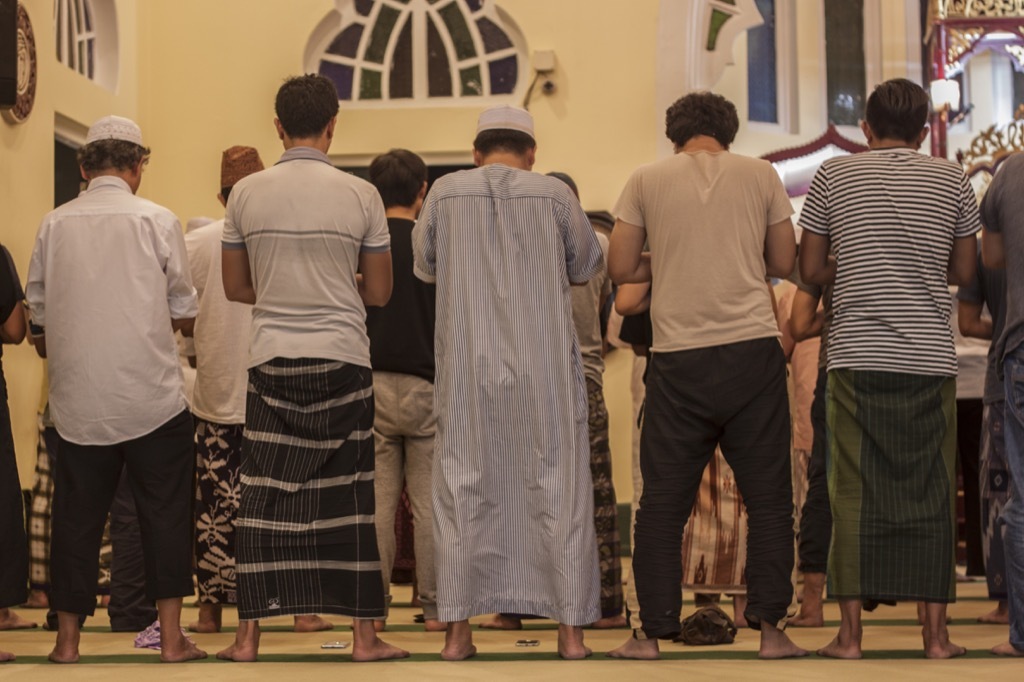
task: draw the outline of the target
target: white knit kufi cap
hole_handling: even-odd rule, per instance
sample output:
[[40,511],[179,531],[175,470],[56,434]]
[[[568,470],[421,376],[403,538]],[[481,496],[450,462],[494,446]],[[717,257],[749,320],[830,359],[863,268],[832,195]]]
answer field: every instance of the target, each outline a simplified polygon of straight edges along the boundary
[[141,129],[135,122],[127,118],[112,115],[101,118],[90,127],[86,139],[86,145],[101,140],[121,140],[143,146]]
[[505,105],[490,108],[481,113],[478,120],[477,134],[489,130],[513,130],[524,133],[535,139],[533,116],[524,109]]

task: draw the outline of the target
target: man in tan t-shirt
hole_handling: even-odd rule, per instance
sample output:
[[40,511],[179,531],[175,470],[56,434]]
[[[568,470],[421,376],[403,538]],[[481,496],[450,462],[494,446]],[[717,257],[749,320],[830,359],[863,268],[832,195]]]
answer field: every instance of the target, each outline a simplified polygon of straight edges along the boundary
[[635,526],[634,574],[641,611],[632,638],[608,655],[618,658],[658,658],[658,638],[671,638],[680,632],[681,536],[706,466],[718,445],[732,468],[749,514],[747,578],[749,601],[744,613],[750,626],[761,631],[760,657],[779,658],[806,655],[780,629],[792,599],[793,531],[789,420],[785,362],[766,278],[788,276],[794,268],[795,242],[790,217],[793,211],[778,175],[769,163],[728,153],[739,125],[735,106],[717,94],[695,92],[680,99],[667,111],[667,134],[675,146],[675,156],[643,167],[632,175],[616,207],[617,222],[611,241],[608,272],[617,284],[651,281],[653,339],[640,455],[644,486]]

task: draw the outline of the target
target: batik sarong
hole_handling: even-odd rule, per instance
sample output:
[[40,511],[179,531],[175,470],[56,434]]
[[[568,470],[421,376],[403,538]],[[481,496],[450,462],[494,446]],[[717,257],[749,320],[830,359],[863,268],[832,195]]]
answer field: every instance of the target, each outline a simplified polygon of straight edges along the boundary
[[250,370],[241,471],[241,500],[237,526],[239,619],[248,620],[284,615],[332,613],[362,618],[383,618],[385,610],[374,519],[374,464],[372,372],[367,368],[326,360],[278,358]]
[[50,467],[50,455],[43,421],[41,416],[38,423],[37,457],[28,520],[29,538],[29,577],[31,589],[48,592],[50,587],[50,578],[49,563],[51,530],[52,526],[51,515],[53,492],[53,480]]
[[955,378],[872,371],[833,370],[828,374],[827,401],[829,492],[834,520],[833,541],[829,564],[829,593],[832,597],[927,601],[941,603],[955,602]]
[[684,531],[682,550],[683,574],[683,588],[699,593],[746,594],[745,571],[747,543],[747,515],[734,475],[718,448],[704,471],[693,510]]
[[982,542],[989,598],[995,600],[1006,600],[1008,596],[1002,526],[999,522],[1000,515],[1009,498],[1010,475],[1006,459],[1004,435],[1004,402],[999,402],[984,406],[980,458],[980,483],[982,530]]
[[236,561],[236,526],[240,494],[240,473],[243,425],[224,425],[196,419],[197,480],[196,503],[196,576],[200,603],[217,604],[237,604]]
[[619,616],[623,614],[623,590],[621,568],[621,550],[618,526],[616,497],[612,477],[612,464],[608,432],[608,414],[601,385],[589,377],[586,381],[588,396],[588,420],[590,443],[590,464],[594,495],[594,520],[601,575],[601,610],[603,618]]

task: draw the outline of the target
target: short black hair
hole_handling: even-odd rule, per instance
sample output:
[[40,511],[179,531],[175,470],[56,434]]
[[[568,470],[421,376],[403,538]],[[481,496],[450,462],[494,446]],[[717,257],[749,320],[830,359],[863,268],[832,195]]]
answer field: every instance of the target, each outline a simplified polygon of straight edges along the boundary
[[928,95],[921,86],[907,79],[898,78],[885,81],[877,86],[869,97],[865,109],[865,120],[876,138],[881,139],[897,139],[909,143],[916,143],[928,120],[930,105]]
[[287,79],[278,90],[275,103],[275,112],[282,126],[289,137],[299,139],[318,137],[326,128],[339,111],[339,99],[334,83],[328,78],[313,73]]
[[77,150],[76,157],[79,165],[88,174],[113,169],[120,171],[127,171],[132,169],[141,161],[149,157],[150,149],[129,141],[114,139],[101,139],[85,145]]
[[233,186],[228,187],[221,187],[220,193],[223,199],[226,203],[231,193]]
[[486,156],[492,153],[500,151],[522,156],[531,150],[536,148],[536,141],[528,134],[520,131],[508,129],[494,129],[482,131],[476,135],[473,145],[475,150]]
[[566,173],[562,172],[555,171],[547,173],[548,177],[553,177],[561,181],[568,186],[578,200],[580,197],[578,187],[572,177]]
[[666,110],[666,136],[678,147],[682,147],[692,138],[702,135],[712,137],[727,150],[737,135],[739,124],[738,114],[735,105],[723,96],[708,92],[694,92],[681,97]]
[[377,157],[371,163],[369,169],[369,180],[377,188],[386,209],[396,206],[407,207],[413,206],[422,187],[428,176],[427,167],[423,159],[411,151],[403,149],[394,149]]

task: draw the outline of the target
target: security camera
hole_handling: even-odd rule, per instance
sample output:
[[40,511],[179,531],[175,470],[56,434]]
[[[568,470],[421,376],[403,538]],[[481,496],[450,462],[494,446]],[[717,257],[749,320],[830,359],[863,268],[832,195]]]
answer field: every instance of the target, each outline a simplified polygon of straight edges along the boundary
[[557,88],[557,84],[552,80],[548,79],[542,83],[542,90],[545,95],[551,95],[555,92]]

